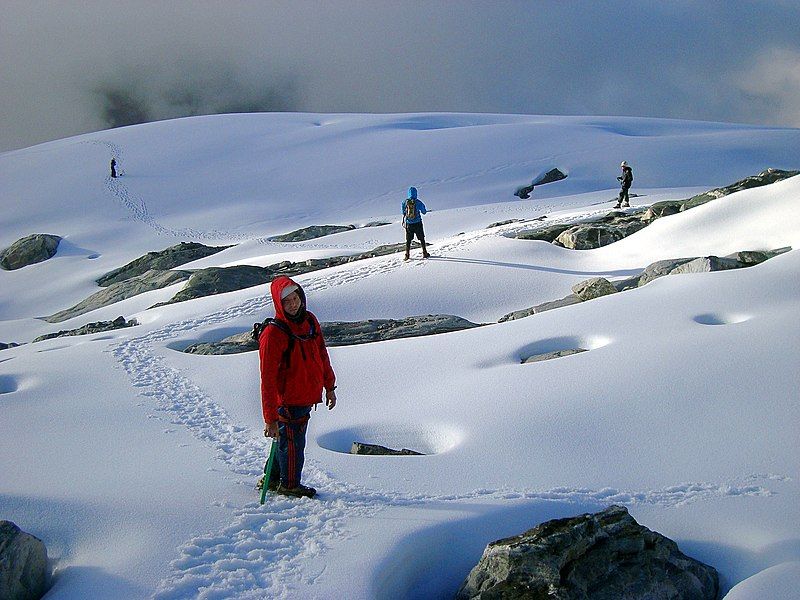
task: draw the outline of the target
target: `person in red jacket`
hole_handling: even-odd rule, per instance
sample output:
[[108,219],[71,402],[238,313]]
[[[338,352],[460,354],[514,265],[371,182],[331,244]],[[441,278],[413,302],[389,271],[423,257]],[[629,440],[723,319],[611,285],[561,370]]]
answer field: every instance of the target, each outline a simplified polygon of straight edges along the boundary
[[265,424],[265,437],[278,438],[277,461],[273,462],[273,469],[267,485],[278,493],[291,496],[315,496],[316,490],[301,484],[307,426],[312,407],[319,403],[324,389],[326,404],[330,410],[336,406],[335,377],[318,320],[306,307],[306,298],[303,289],[288,277],[280,276],[270,283],[276,318],[265,327],[259,338],[262,407]]

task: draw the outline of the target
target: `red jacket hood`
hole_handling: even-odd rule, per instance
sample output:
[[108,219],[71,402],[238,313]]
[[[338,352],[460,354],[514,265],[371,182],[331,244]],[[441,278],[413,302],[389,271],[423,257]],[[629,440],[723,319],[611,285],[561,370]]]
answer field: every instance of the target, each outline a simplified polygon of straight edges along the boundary
[[298,287],[297,291],[301,299],[304,308],[306,305],[306,299],[304,291],[300,285],[295,282],[290,278],[286,276],[279,276],[271,282],[271,294],[275,310],[276,318],[285,322],[289,320],[284,311],[281,298],[281,294],[284,289],[290,285],[294,285]]

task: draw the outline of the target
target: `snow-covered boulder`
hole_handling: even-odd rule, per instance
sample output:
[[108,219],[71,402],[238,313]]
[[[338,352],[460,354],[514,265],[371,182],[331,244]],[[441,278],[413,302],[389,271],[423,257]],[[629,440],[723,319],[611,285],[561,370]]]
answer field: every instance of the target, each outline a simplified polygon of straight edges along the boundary
[[0,522],[0,598],[7,600],[37,600],[43,596],[46,590],[48,570],[47,565],[47,552],[44,543],[39,539],[23,531],[12,522],[4,520]]
[[59,244],[62,238],[58,236],[47,234],[33,234],[20,239],[15,242],[9,247],[0,252],[0,268],[7,270],[14,270],[47,260],[55,255]]
[[681,553],[675,542],[638,524],[623,506],[612,506],[599,513],[549,521],[515,537],[498,540],[488,545],[480,561],[461,586],[456,598],[462,600],[477,598],[516,598],[572,600],[650,600],[680,598],[687,600],[715,600],[719,591],[718,575],[715,569]]

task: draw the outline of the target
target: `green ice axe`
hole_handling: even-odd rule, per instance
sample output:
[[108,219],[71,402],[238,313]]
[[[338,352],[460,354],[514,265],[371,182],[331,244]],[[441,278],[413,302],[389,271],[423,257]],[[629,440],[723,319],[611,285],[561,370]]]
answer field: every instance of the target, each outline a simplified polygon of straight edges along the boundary
[[270,449],[268,457],[264,467],[264,477],[261,492],[260,501],[260,505],[264,504],[268,488],[270,475],[272,470],[272,467],[275,457],[277,445],[274,439],[270,437]]

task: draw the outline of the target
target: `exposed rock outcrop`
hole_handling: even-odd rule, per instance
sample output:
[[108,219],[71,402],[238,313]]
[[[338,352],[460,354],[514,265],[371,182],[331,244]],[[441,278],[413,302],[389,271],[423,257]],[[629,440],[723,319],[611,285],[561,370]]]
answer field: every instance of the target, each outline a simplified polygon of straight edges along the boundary
[[43,596],[46,591],[48,575],[47,552],[45,545],[41,540],[23,531],[11,521],[1,520],[0,525],[0,598],[7,600],[37,600]]
[[618,212],[612,212],[602,218],[588,223],[577,224],[564,230],[552,243],[571,249],[581,250],[597,248],[613,243],[646,227],[648,223],[643,221],[637,213],[629,214]]
[[11,271],[47,260],[55,255],[59,244],[62,238],[58,236],[47,234],[34,234],[20,239],[15,242],[9,247],[0,252],[0,268]]
[[211,267],[193,272],[184,287],[174,296],[170,300],[154,305],[156,307],[184,301],[248,288],[270,282],[276,274],[270,268],[247,265],[239,265],[228,267]]
[[588,351],[587,349],[581,348],[575,348],[571,349],[567,349],[554,351],[530,356],[523,359],[520,363],[525,364],[545,361],[568,356]]
[[542,312],[575,304],[618,291],[623,291],[643,286],[657,278],[675,274],[708,272],[751,267],[792,249],[788,247],[770,251],[740,251],[725,257],[708,256],[704,257],[692,257],[661,260],[650,264],[639,274],[629,278],[612,282],[602,278],[594,278],[575,284],[572,288],[573,293],[559,300],[544,303],[528,308],[509,313],[500,318],[498,322],[502,322],[526,317]]
[[422,315],[408,317],[401,319],[378,319],[355,322],[328,322],[322,325],[326,341],[329,346],[352,345],[395,339],[439,334],[477,327],[480,325],[457,316],[449,315]]
[[544,241],[552,243],[558,238],[560,234],[574,226],[573,224],[560,224],[538,229],[528,230],[519,232],[513,236],[519,239]]
[[[268,241],[281,242],[294,242],[305,241],[356,229],[360,227],[349,223],[348,225],[318,225],[302,228],[288,233],[270,237]],[[374,221],[361,226],[364,227],[378,227],[391,224],[383,221]]]
[[[371,320],[356,322],[323,322],[321,326],[327,345],[331,347],[337,346],[361,344],[386,340],[437,334],[478,327],[479,325],[456,316],[446,315],[427,315],[410,317],[396,320],[390,319]],[[257,343],[252,339],[251,331],[247,331],[224,339],[218,342],[198,343],[187,347],[184,352],[203,355],[240,353],[258,349]]]
[[414,455],[421,456],[423,453],[404,448],[400,450],[391,449],[377,444],[371,444],[354,441],[351,447],[350,454],[359,455],[378,455],[401,456],[407,456]]
[[528,185],[518,188],[513,194],[521,199],[528,199],[536,186],[559,181],[564,179],[568,176],[557,168],[553,168],[546,173],[536,178]]
[[561,299],[538,304],[532,307],[511,312],[500,318],[497,322],[503,322],[523,318],[546,311],[564,307],[580,303],[580,299],[576,294],[571,294]]
[[323,225],[319,226],[311,226],[299,229],[286,234],[279,235],[268,238],[270,241],[279,242],[296,242],[309,240],[356,229],[356,225]]
[[707,272],[750,267],[790,250],[792,248],[782,248],[771,251],[742,251],[723,257],[710,256],[669,259],[654,262],[647,266],[642,273],[633,277],[614,282],[615,288],[619,291],[640,287],[660,277],[674,274]]
[[613,243],[642,229],[657,219],[687,210],[738,191],[770,184],[797,175],[800,171],[784,171],[777,169],[768,169],[756,175],[749,177],[722,188],[714,189],[684,200],[658,202],[643,210],[633,210],[624,212],[614,211],[601,218],[578,223],[556,225],[517,232],[514,237],[522,239],[547,241],[570,249],[583,250],[596,248]]
[[715,569],[683,554],[673,541],[638,524],[623,506],[612,506],[598,513],[546,522],[518,536],[499,540],[488,545],[479,563],[471,572],[456,595],[457,600],[468,600],[482,598],[546,600],[691,600],[716,600],[719,589],[718,575]]
[[112,284],[106,288],[97,292],[71,308],[60,311],[43,319],[52,323],[61,322],[72,318],[152,290],[159,289],[187,280],[191,275],[190,271],[171,270],[163,271],[151,270],[144,273]]
[[127,321],[122,315],[111,321],[103,321],[93,322],[76,329],[64,330],[55,333],[42,335],[33,340],[34,343],[45,340],[60,337],[74,336],[91,334],[115,330],[117,329],[130,327],[138,325],[138,322],[134,319]]
[[182,242],[159,252],[151,252],[123,266],[108,273],[97,280],[98,285],[105,287],[143,274],[149,271],[166,271],[187,263],[215,254],[232,246],[212,247],[193,242]]
[[3,350],[19,346],[19,344],[11,342],[10,343],[0,342],[0,350]]
[[572,292],[582,301],[586,301],[617,292],[617,290],[611,282],[604,278],[600,277],[595,277],[576,284],[572,286]]

